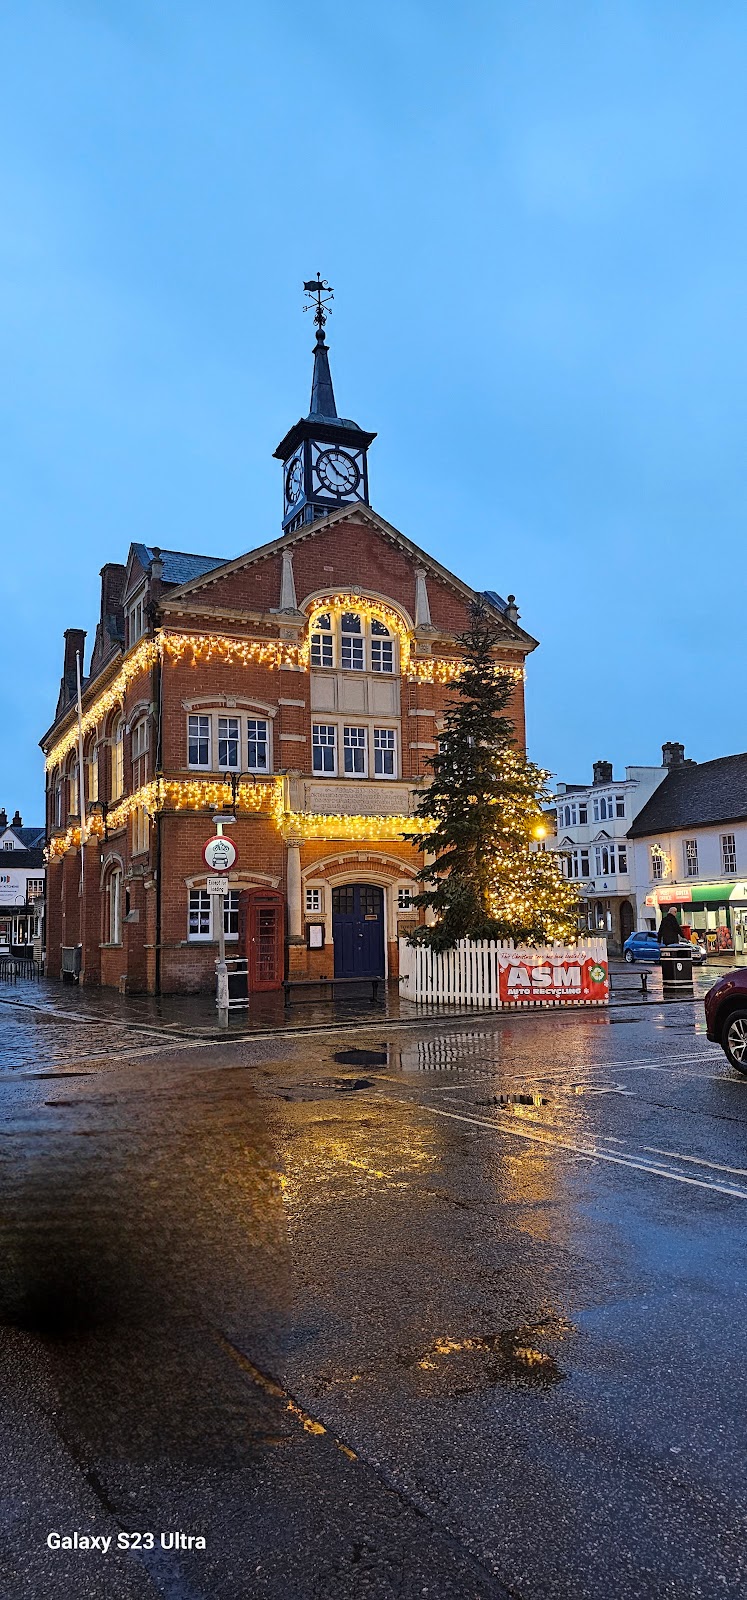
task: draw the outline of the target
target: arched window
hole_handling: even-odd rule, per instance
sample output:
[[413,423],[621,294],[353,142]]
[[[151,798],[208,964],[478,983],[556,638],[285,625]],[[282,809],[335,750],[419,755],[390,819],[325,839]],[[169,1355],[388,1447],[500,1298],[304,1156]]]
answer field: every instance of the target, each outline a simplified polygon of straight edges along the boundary
[[390,629],[376,617],[354,611],[334,612],[330,610],[317,616],[314,620],[310,638],[310,658],[312,668],[339,668],[346,671],[393,675],[397,669],[397,645]]
[[68,796],[67,810],[69,814],[79,815],[79,807],[78,758],[77,754],[70,757],[66,772]]
[[106,943],[113,945],[119,945],[122,941],[122,871],[120,865],[114,865],[107,875],[105,887],[105,925],[104,934]]
[[99,797],[99,749],[95,733],[88,745],[86,758],[84,763],[86,775],[87,791],[87,799],[89,803],[97,801]]
[[52,828],[62,828],[62,782],[59,770],[55,769],[50,775],[50,818]]
[[124,789],[124,737],[125,727],[124,718],[120,715],[112,726],[111,739],[111,792],[110,799],[115,800],[122,796]]

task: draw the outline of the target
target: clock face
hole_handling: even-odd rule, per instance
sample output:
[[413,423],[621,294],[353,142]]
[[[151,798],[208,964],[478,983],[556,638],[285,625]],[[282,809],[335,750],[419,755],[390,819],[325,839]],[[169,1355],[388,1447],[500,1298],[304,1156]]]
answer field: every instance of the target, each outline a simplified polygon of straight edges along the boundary
[[292,506],[300,497],[303,486],[303,466],[301,457],[296,457],[291,463],[286,472],[285,490],[287,503]]
[[361,474],[355,460],[340,448],[333,448],[320,453],[316,465],[317,475],[322,486],[335,496],[340,496],[354,492],[360,481]]

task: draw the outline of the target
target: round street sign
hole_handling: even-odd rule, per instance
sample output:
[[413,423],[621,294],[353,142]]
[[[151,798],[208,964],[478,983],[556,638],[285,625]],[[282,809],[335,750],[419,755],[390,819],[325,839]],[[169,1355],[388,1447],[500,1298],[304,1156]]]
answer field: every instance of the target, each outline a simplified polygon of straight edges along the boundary
[[236,862],[237,856],[237,850],[231,839],[224,835],[214,835],[205,844],[203,850],[203,858],[206,865],[211,871],[217,873],[230,871]]

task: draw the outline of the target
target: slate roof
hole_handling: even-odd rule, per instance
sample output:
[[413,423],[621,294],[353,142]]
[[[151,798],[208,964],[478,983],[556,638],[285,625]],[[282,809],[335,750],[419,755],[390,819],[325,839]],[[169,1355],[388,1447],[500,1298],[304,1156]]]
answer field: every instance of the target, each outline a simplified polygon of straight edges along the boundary
[[483,592],[483,596],[494,608],[504,614],[507,609],[507,603],[496,591],[487,590]]
[[[169,584],[180,585],[188,582],[226,563],[226,558],[196,555],[188,553],[161,549],[160,554],[163,564],[163,581]],[[154,549],[135,542],[133,547],[143,567],[148,568],[154,557]]]
[[687,762],[672,768],[634,820],[628,831],[628,837],[639,837],[679,830],[687,827],[706,826],[747,819],[747,753],[718,758],[704,763]]
[[[43,843],[45,834],[45,827],[18,827],[8,824],[8,828],[21,843],[27,851],[31,849],[38,843]],[[0,860],[6,853],[0,849]],[[0,829],[4,833],[6,829]]]
[[34,848],[13,850],[0,849],[0,871],[7,867],[38,868],[44,868],[43,845]]

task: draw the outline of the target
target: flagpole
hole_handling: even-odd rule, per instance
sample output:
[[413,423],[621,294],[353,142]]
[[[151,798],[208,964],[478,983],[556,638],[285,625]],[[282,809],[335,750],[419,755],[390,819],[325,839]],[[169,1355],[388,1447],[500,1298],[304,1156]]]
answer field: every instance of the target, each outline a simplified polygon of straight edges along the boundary
[[78,743],[79,783],[79,809],[81,833],[80,862],[80,892],[82,896],[84,883],[84,847],[86,840],[86,813],[84,751],[82,715],[82,668],[81,653],[79,650],[76,654]]

